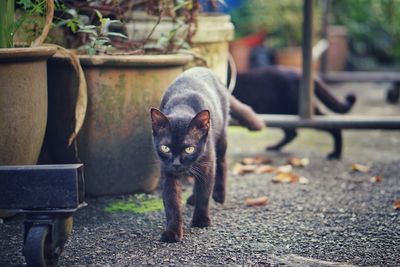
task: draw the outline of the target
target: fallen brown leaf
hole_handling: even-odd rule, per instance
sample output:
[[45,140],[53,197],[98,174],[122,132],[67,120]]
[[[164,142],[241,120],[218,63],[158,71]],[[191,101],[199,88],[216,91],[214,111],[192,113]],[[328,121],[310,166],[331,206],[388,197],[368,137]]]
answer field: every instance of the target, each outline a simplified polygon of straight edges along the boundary
[[382,181],[383,177],[384,176],[377,175],[379,176],[374,176],[370,178],[370,181],[373,183],[378,183]]
[[248,198],[245,200],[245,204],[248,206],[259,206],[266,205],[268,201],[268,198],[265,196],[261,196],[263,197],[253,198]]
[[293,169],[292,165],[285,165],[278,167],[276,171],[278,173],[290,173],[294,170]]
[[304,167],[308,166],[310,162],[308,158],[301,158],[295,157],[291,157],[289,158],[287,163],[295,167]]
[[355,171],[366,173],[369,171],[369,167],[367,166],[356,163],[353,163],[352,166],[352,170]]
[[276,183],[291,183],[299,181],[299,176],[292,173],[278,173],[277,175],[273,177],[272,181]]
[[299,178],[299,184],[304,184],[302,185],[306,184],[309,184],[309,179],[303,176],[302,176],[300,177]]
[[272,161],[269,157],[261,155],[256,155],[258,156],[251,157],[247,157],[242,160],[241,163],[245,165],[257,165],[268,164],[272,162]]
[[254,173],[258,167],[259,166],[253,165],[243,165],[237,162],[233,168],[232,173],[235,175],[243,175],[249,173]]
[[395,200],[394,205],[394,209],[396,210],[400,210],[400,199],[396,199],[398,200]]
[[256,170],[255,173],[258,174],[271,173],[275,171],[275,167],[274,167],[270,165],[261,165],[263,166],[259,166]]

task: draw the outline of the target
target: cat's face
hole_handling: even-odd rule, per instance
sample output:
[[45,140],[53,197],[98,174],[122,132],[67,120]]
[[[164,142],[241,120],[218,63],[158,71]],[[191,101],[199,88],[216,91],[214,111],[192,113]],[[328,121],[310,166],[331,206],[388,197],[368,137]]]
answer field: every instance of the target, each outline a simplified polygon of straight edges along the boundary
[[201,111],[194,118],[186,118],[182,117],[178,118],[168,118],[160,111],[152,107],[151,112],[153,134],[153,139],[156,151],[160,159],[162,167],[167,172],[179,174],[189,171],[193,163],[199,159],[203,153],[205,144],[207,140],[208,133],[210,125],[210,114],[208,110]]

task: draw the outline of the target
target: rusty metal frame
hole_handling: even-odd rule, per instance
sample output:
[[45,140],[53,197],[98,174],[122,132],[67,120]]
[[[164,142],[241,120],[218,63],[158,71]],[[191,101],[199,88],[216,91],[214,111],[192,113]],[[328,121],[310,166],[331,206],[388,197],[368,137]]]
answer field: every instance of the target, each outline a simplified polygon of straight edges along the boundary
[[[377,117],[365,116],[339,115],[313,116],[312,110],[313,90],[313,83],[311,82],[312,74],[312,49],[311,44],[313,31],[312,26],[313,8],[314,0],[304,0],[303,15],[304,13],[303,28],[303,42],[302,46],[303,52],[303,73],[301,83],[299,98],[299,116],[293,115],[269,115],[263,114],[259,115],[267,124],[269,127],[292,128],[316,128],[323,129],[330,128],[353,129],[383,129],[400,130],[400,116],[381,116]],[[396,74],[388,74],[392,79]],[[327,11],[329,8],[325,7]]]

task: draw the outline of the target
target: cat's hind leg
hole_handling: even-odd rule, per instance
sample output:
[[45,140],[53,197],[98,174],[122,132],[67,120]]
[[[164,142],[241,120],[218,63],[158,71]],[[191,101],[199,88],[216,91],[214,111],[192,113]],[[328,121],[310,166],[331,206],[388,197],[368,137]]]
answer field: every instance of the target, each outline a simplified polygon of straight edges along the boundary
[[214,187],[213,191],[213,195],[212,195],[214,200],[219,203],[224,203],[226,195],[226,188],[227,166],[226,158],[227,142],[227,137],[225,132],[218,141],[216,147],[216,174]]
[[[325,129],[325,131],[326,131],[332,135],[333,141],[334,150],[327,155],[327,159],[339,159],[341,158],[342,150],[342,136],[341,129]],[[315,108],[315,114],[318,115],[327,115],[322,112],[316,107]]]
[[265,149],[269,150],[279,150],[283,147],[289,143],[297,136],[297,132],[296,129],[292,128],[283,128],[284,134],[284,135],[283,139],[276,144],[277,145],[270,146]]
[[341,158],[342,150],[342,136],[341,129],[330,129],[325,131],[329,132],[332,135],[333,139],[334,150],[330,153],[327,156],[328,159],[339,159]]

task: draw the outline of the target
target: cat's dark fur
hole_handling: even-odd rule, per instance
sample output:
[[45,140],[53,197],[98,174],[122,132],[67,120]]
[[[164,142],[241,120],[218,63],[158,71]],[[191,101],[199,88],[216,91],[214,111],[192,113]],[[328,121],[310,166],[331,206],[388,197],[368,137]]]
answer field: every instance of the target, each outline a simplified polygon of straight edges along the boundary
[[[294,69],[274,67],[264,67],[251,70],[245,73],[238,74],[237,81],[233,94],[237,99],[250,106],[256,113],[263,114],[285,114],[294,115],[298,114],[298,101],[300,78],[301,73]],[[345,101],[340,101],[330,93],[327,85],[319,78],[315,78],[314,82],[315,94],[322,103],[331,110],[338,113],[345,113],[349,111],[356,100],[354,95],[350,94],[346,97]],[[334,150],[328,156],[328,158],[340,158],[342,151],[342,137],[340,129],[325,129],[333,135],[334,145]],[[293,140],[297,134],[296,129],[290,128],[284,128],[285,137],[277,144],[266,149],[278,150]],[[324,115],[318,108],[314,105],[315,114],[320,115]]]
[[[164,95],[159,110],[152,107],[151,112],[154,145],[161,162],[161,178],[163,189],[163,198],[167,222],[165,230],[162,234],[161,240],[165,242],[177,242],[183,238],[183,230],[181,200],[181,178],[192,176],[195,180],[193,194],[187,201],[195,206],[191,224],[194,227],[206,227],[210,225],[209,210],[209,201],[211,194],[216,202],[223,203],[225,199],[226,161],[225,155],[227,146],[227,139],[226,135],[230,98],[227,90],[210,70],[203,68],[192,68],[180,75],[169,87]],[[191,154],[186,150],[189,146],[195,148]],[[169,151],[163,146],[167,146]]]

